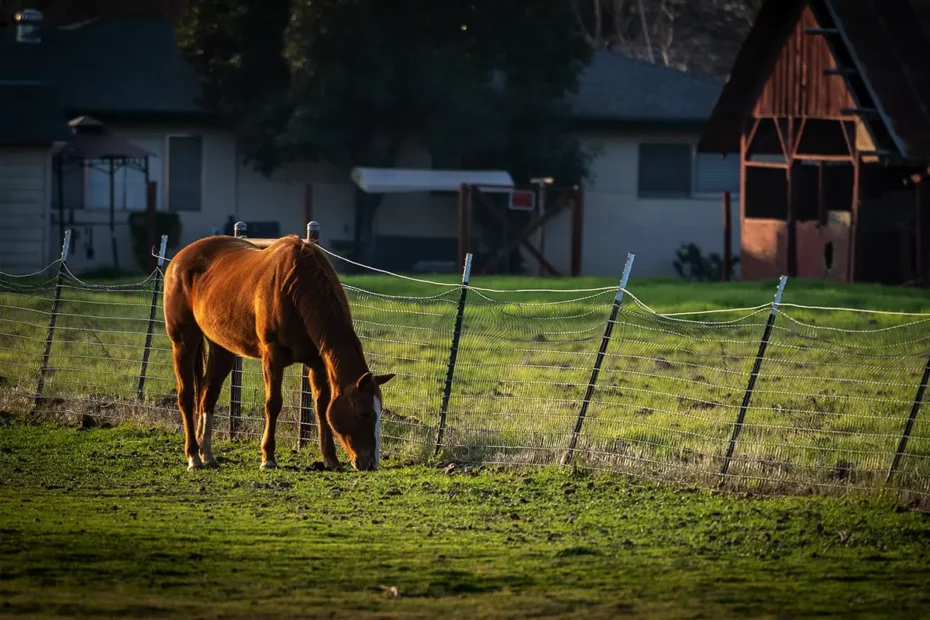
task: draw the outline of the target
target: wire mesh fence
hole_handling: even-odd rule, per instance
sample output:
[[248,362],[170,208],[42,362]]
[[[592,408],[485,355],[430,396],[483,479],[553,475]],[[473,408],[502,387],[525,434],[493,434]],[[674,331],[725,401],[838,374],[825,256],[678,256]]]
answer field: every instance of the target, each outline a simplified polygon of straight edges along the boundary
[[[625,287],[575,290],[496,290],[407,279],[422,294],[392,295],[399,276],[386,275],[380,292],[345,284],[357,330],[373,372],[397,373],[386,389],[382,429],[385,455],[422,461],[441,449],[444,458],[464,462],[533,465],[566,463],[657,478],[708,484],[723,483],[764,492],[805,489],[876,490],[930,497],[930,421],[919,411],[930,368],[930,316],[770,303],[751,308],[676,315],[656,313]],[[180,428],[170,344],[164,330],[160,290],[161,270],[137,283],[91,284],[80,281],[60,260],[42,272],[25,277],[0,274],[0,408],[52,416],[90,416],[97,420],[157,422]],[[224,387],[214,420],[219,434],[257,439],[262,432],[264,395],[259,361],[246,358]],[[308,388],[300,366],[291,366],[285,377],[284,405],[278,425],[278,442],[316,445],[316,421]],[[330,254],[337,267],[343,258]]]

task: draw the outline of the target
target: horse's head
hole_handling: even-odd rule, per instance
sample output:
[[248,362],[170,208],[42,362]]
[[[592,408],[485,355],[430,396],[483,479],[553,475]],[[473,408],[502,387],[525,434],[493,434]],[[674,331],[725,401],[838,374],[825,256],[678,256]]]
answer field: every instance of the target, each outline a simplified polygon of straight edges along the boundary
[[353,466],[359,470],[374,470],[379,466],[381,441],[380,432],[383,401],[380,386],[392,379],[394,374],[374,376],[367,371],[356,383],[334,398],[330,403],[327,416],[330,426],[343,446]]

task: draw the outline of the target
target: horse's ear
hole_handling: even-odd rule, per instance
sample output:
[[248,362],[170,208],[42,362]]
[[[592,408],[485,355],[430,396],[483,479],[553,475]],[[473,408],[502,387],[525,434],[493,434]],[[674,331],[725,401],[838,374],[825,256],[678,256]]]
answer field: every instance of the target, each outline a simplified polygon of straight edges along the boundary
[[371,388],[382,385],[396,376],[394,373],[383,375],[374,376],[371,372],[365,372],[358,380],[355,387],[360,390],[367,388]]
[[362,390],[368,387],[373,387],[375,384],[375,379],[370,371],[365,373],[356,381],[356,389]]

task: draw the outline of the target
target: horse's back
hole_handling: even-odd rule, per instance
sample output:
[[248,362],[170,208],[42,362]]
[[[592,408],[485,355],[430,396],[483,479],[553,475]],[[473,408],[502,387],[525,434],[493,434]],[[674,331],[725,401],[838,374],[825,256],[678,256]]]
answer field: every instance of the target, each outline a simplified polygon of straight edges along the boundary
[[246,240],[224,236],[207,237],[193,242],[184,248],[173,258],[166,272],[164,302],[166,324],[170,328],[194,324],[213,341],[241,354],[255,357],[258,335],[280,328],[276,324],[289,304],[284,292],[286,280],[308,248],[297,235],[288,235],[261,250]]

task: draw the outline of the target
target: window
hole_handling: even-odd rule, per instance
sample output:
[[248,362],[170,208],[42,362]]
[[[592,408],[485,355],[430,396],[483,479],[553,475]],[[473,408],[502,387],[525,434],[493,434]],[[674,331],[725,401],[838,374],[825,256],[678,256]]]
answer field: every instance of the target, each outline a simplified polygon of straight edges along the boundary
[[201,210],[202,194],[202,138],[198,136],[173,136],[168,138],[168,177],[167,181],[168,199],[168,210],[173,211],[197,211]]
[[689,198],[692,192],[693,162],[693,145],[684,143],[640,143],[639,150],[638,196],[649,198]]
[[738,194],[740,187],[740,154],[730,154],[724,159],[718,154],[698,153],[695,159],[695,179],[694,192],[698,195],[718,196],[727,190],[733,194]]

